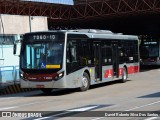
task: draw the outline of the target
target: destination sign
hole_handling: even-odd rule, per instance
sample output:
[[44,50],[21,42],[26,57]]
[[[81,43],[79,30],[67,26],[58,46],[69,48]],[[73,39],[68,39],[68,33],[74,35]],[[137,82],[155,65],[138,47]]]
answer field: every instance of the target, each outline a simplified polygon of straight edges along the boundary
[[64,41],[65,34],[63,33],[54,33],[56,32],[51,33],[47,32],[48,33],[44,33],[38,32],[40,33],[33,33],[35,34],[31,33],[26,34],[22,37],[24,37],[24,41],[26,42],[30,42],[45,41]]
[[145,45],[153,44],[157,44],[157,42],[144,42]]
[[33,40],[47,40],[45,39],[49,40],[53,40],[57,37],[54,35],[33,35]]
[[41,41],[49,41],[47,40],[51,41],[55,41],[58,40],[59,36],[58,35],[50,34],[32,34],[30,35],[24,35],[24,39],[27,43],[28,40],[28,42]]

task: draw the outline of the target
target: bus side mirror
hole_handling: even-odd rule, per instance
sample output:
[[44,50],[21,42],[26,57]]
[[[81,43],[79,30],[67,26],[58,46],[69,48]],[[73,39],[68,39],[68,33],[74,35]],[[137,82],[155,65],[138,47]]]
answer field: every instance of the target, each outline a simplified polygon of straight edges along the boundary
[[13,53],[15,56],[19,56],[20,54],[20,49],[21,45],[20,40],[18,40],[14,42],[13,49]]

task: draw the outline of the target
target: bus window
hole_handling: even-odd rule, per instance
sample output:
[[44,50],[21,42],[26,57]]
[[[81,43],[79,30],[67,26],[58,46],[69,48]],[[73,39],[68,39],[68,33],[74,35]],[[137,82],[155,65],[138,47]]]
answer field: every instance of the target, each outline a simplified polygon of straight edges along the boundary
[[92,59],[92,53],[93,55],[92,50],[92,46],[90,42],[86,40],[81,40],[81,44],[79,49],[80,49],[79,53],[80,51],[80,64],[84,66],[86,65],[90,65],[93,64],[91,57]]
[[111,46],[106,46],[106,44],[103,48],[102,46],[102,60],[103,58],[102,64],[105,65],[111,65],[112,63],[112,50]]
[[72,42],[69,42],[67,46],[67,63],[77,62],[77,45],[76,47],[73,43],[72,45]]
[[76,50],[76,46],[74,46],[71,48],[71,52],[72,62],[77,62],[77,57]]
[[74,70],[75,69],[76,69],[79,64],[78,59],[78,49],[77,51],[78,47],[77,42],[76,40],[69,40],[68,45],[67,43],[66,56],[67,70],[67,74],[68,74]]

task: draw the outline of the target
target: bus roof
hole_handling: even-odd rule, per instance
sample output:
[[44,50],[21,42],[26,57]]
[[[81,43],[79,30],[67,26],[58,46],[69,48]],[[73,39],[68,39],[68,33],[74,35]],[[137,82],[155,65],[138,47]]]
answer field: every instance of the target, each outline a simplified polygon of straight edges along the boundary
[[60,30],[46,31],[42,31],[36,32],[26,33],[26,35],[29,34],[45,33],[50,33],[55,32],[60,33],[75,34],[83,34],[87,36],[89,38],[100,38],[115,39],[124,39],[128,40],[126,39],[134,40],[138,40],[138,36],[132,35],[124,35],[121,33],[114,33],[108,30],[104,30],[90,29],[78,29],[76,30]]
[[66,31],[67,33],[74,34],[84,34],[88,36],[90,38],[101,38],[116,39],[127,39],[134,40],[138,40],[138,37],[134,35],[124,35],[121,33],[114,33],[108,30],[103,30],[89,29],[81,29],[79,30],[70,30]]

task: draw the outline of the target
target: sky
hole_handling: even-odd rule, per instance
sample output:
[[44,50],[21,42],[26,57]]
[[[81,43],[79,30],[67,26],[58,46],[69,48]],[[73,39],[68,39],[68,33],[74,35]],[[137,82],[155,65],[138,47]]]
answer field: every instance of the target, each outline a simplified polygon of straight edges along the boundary
[[20,0],[23,1],[28,1],[39,2],[52,3],[60,4],[73,5],[74,4],[73,0]]

